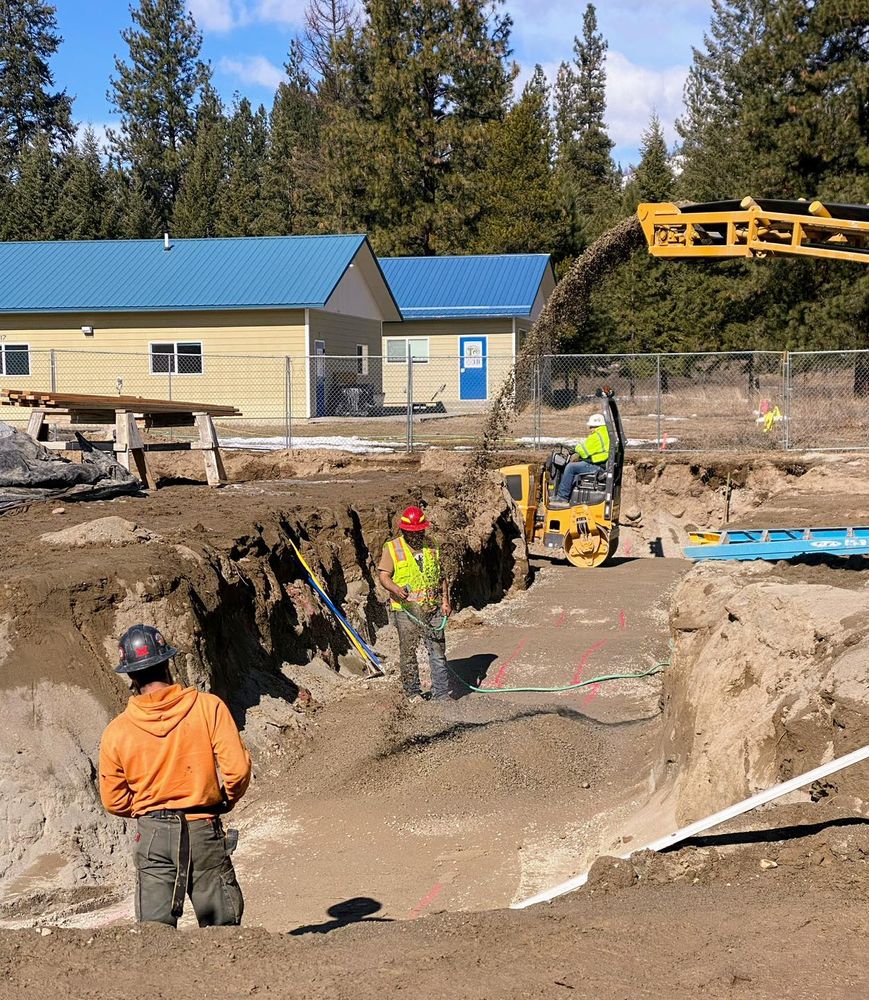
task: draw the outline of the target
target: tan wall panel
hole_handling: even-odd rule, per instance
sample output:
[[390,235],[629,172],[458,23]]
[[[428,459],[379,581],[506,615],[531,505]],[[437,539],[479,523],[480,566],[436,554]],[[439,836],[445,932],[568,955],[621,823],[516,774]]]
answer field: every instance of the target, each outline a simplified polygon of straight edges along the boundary
[[[371,393],[379,394],[382,390],[381,347],[381,321],[315,310],[311,310],[309,316],[311,344],[311,352],[315,352],[315,341],[320,340],[325,342],[326,360],[311,363],[325,381],[320,394],[320,413],[317,412],[316,378],[312,382],[312,416],[322,416],[348,412],[348,398],[344,390],[352,387],[371,386]],[[369,356],[359,364],[356,354],[357,345],[367,346]],[[373,397],[366,392],[363,402],[372,403]]]
[[[475,408],[480,402],[460,400],[459,343],[461,336],[487,336],[488,399],[497,393],[512,367],[513,355],[512,320],[448,320],[443,321],[407,321],[401,324],[384,324],[383,350],[384,358],[387,354],[387,341],[392,337],[429,338],[429,363],[415,363],[413,393],[415,402],[444,402],[448,412],[457,406],[461,409]],[[391,364],[384,361],[383,382],[387,405],[407,405],[407,364]]]
[[[285,356],[303,357],[305,350],[304,312],[300,311],[248,311],[114,314],[83,314],[0,315],[0,338],[5,337],[7,343],[25,343],[30,346],[31,373],[30,377],[0,377],[0,388],[52,388],[51,349],[55,351],[54,387],[59,391],[104,394],[124,393],[149,397],[236,405],[249,419],[283,418],[286,410]],[[150,346],[151,342],[201,341],[203,354],[203,374],[150,373]],[[307,412],[303,364],[299,361],[293,374],[293,414],[301,417]],[[84,336],[81,326],[93,325],[94,336]],[[5,408],[2,413],[14,414]]]

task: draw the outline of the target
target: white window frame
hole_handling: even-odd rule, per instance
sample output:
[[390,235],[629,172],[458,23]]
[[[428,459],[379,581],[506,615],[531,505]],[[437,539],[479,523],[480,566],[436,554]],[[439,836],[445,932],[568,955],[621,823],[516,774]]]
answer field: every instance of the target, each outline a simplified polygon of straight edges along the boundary
[[[152,376],[163,377],[170,375],[174,377],[198,377],[205,374],[204,353],[204,346],[202,340],[181,340],[171,341],[169,339],[149,342],[149,372]],[[179,372],[178,367],[178,345],[198,344],[200,349],[199,356],[201,360],[201,372]],[[170,371],[153,371],[154,347],[159,345],[172,345],[174,370]]]
[[[430,360],[430,337],[424,336],[415,337],[411,336],[404,337],[390,337],[386,338],[387,345],[386,350],[386,364],[407,364],[408,342],[425,343],[425,357],[413,357],[413,364],[429,364]],[[401,342],[405,345],[402,357],[390,357],[389,352],[389,344],[392,342]]]
[[365,344],[356,344],[356,356],[357,360],[356,375],[369,376],[369,345]]
[[[3,335],[0,339],[0,377],[11,378],[28,378],[33,377],[33,366],[31,358],[31,345],[22,341],[8,342],[8,335]],[[26,348],[28,370],[27,374],[7,374],[6,369],[6,351],[10,348]]]

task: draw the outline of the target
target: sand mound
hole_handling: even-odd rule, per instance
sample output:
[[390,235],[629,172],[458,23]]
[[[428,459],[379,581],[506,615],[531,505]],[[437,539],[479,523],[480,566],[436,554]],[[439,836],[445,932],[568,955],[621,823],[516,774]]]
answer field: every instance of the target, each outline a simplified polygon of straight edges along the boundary
[[162,540],[160,536],[125,519],[117,516],[109,516],[69,527],[60,531],[47,533],[41,536],[41,541],[55,547],[83,547],[91,545],[103,545],[118,546]]
[[[671,668],[664,675],[665,705],[664,761],[659,778],[665,784],[671,769],[679,774],[674,783],[679,821],[689,822],[864,745],[869,727],[869,619],[869,579],[860,570],[866,562],[858,559],[828,565],[750,564],[699,564],[685,578],[674,597],[671,624],[675,642]],[[863,768],[835,775],[811,793],[816,797],[836,794],[849,797],[857,810],[869,804],[869,776]]]

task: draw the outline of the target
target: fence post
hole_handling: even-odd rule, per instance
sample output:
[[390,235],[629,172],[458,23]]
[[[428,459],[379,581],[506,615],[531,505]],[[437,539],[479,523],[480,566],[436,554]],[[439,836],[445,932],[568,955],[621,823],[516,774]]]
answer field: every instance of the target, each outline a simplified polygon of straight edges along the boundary
[[285,356],[285,390],[284,394],[285,422],[285,439],[286,449],[289,450],[292,446],[292,364],[290,356]]
[[785,351],[783,361],[783,401],[784,411],[782,423],[783,425],[783,446],[785,450],[790,450],[790,431],[791,409],[792,377],[790,355],[788,351]]
[[661,355],[657,353],[656,358],[656,433],[658,446],[660,447],[662,443],[662,394],[661,371]]
[[414,447],[413,442],[413,363],[411,342],[408,338],[407,343],[406,364],[407,362],[407,419],[406,442],[406,450],[411,453]]
[[55,348],[50,350],[50,388],[51,392],[57,392],[57,377],[56,354]]
[[172,401],[172,369],[176,359],[177,355],[172,355],[168,365],[168,399]]
[[537,354],[535,358],[532,385],[532,403],[533,409],[532,438],[534,450],[539,450],[542,424],[542,386],[541,355]]

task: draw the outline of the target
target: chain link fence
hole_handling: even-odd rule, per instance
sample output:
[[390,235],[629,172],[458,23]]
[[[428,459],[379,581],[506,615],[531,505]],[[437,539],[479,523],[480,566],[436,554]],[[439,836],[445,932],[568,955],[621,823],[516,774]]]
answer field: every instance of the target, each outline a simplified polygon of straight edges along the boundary
[[[422,353],[405,357],[370,355],[363,347],[354,355],[300,357],[246,354],[212,354],[197,344],[152,344],[148,353],[33,349],[7,341],[0,343],[0,387],[107,395],[127,395],[236,406],[242,415],[218,422],[224,445],[260,448],[337,448],[353,451],[403,450],[418,447],[473,448],[492,402],[512,371],[513,355]],[[841,352],[758,352],[544,356],[525,369],[512,390],[516,415],[505,448],[545,448],[558,443],[573,443],[584,435],[588,415],[600,407],[594,393],[602,384],[614,388],[631,449],[680,451],[835,450],[869,448],[869,351]],[[3,407],[0,420],[26,422],[27,410]]]

